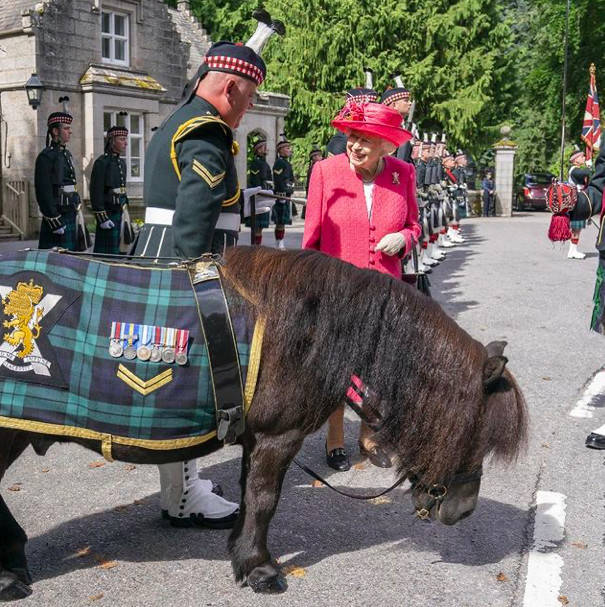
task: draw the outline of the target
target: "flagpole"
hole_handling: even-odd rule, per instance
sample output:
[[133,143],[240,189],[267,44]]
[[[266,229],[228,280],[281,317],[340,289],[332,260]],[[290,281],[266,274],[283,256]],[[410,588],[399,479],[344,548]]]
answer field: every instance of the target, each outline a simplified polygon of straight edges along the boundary
[[568,56],[569,21],[570,5],[570,0],[567,0],[566,9],[565,34],[564,43],[564,64],[563,73],[562,96],[562,119],[561,138],[560,161],[560,173],[559,177],[561,181],[563,181],[564,161],[565,138],[566,126],[566,98],[567,78]]

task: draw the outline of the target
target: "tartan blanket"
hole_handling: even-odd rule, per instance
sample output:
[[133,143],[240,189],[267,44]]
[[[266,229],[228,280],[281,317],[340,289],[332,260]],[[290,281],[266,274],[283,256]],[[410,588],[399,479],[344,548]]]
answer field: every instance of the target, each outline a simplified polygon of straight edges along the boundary
[[[43,432],[102,439],[120,437],[130,439],[126,444],[165,449],[194,445],[214,436],[216,425],[215,406],[208,355],[189,272],[186,268],[138,267],[46,251],[24,251],[0,257],[0,289],[3,323],[0,344],[0,426]],[[172,359],[153,361],[110,354],[112,330],[118,323],[141,327],[172,329],[187,337],[185,365]],[[243,385],[246,379],[249,350],[254,327],[245,318],[231,318],[236,340]]]

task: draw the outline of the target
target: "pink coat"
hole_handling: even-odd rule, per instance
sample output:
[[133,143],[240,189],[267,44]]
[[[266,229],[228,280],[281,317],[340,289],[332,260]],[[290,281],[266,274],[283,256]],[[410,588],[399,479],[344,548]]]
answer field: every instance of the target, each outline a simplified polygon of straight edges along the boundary
[[[401,255],[410,252],[413,240],[417,242],[421,233],[415,191],[415,170],[412,165],[390,156],[385,157],[385,168],[375,180],[371,221],[368,217],[362,179],[350,168],[347,154],[340,154],[319,162],[314,166],[309,187],[302,247],[318,250],[362,268],[371,268],[401,279]],[[390,256],[374,249],[383,236],[394,232],[400,232],[405,238],[405,248],[400,255]]]

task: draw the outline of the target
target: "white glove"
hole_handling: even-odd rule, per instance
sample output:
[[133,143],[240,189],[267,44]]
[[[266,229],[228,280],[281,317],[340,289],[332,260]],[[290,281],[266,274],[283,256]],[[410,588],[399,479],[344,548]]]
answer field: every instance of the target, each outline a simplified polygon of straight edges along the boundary
[[586,166],[590,168],[590,166],[591,168],[593,163],[591,158],[587,158],[585,162]]
[[115,226],[114,222],[110,219],[108,219],[100,224],[99,227],[104,230],[111,229],[115,227]]
[[243,190],[244,202],[243,217],[249,217],[251,213],[250,208],[250,200],[253,195],[256,196],[255,205],[256,215],[270,211],[275,202],[274,198],[265,197],[262,195],[273,195],[273,191],[269,190],[264,190],[260,187],[254,187],[252,188],[247,188]]
[[384,236],[375,247],[375,251],[381,251],[390,256],[394,255],[400,251],[405,245],[405,237],[399,231],[394,233],[390,233]]
[[263,189],[259,186],[255,186],[257,187],[252,187],[244,189],[243,192],[244,201],[249,204],[249,201],[252,196],[257,194]]
[[52,233],[58,235],[63,235],[65,232],[65,226],[61,226],[61,227],[53,231]]

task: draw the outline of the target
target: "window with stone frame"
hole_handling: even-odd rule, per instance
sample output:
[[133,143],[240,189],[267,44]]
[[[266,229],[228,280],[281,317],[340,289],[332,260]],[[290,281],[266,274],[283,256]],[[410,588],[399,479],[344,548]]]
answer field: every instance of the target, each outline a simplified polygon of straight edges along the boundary
[[126,113],[122,111],[106,109],[104,112],[104,136],[112,125],[123,126],[127,128],[129,132],[128,139],[128,145],[124,157],[127,168],[127,180],[131,182],[138,182],[143,181],[144,175],[144,115],[140,113]]
[[121,13],[112,11],[102,11],[101,16],[101,52],[103,61],[117,65],[130,66],[130,42],[129,38],[130,28],[129,15],[125,13]]

